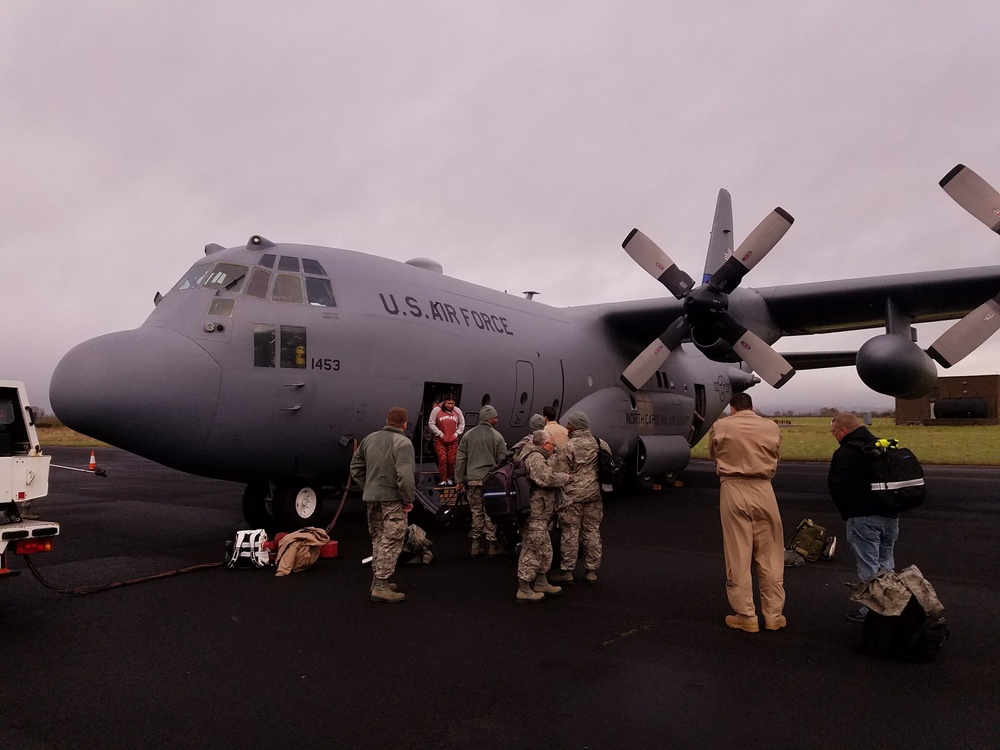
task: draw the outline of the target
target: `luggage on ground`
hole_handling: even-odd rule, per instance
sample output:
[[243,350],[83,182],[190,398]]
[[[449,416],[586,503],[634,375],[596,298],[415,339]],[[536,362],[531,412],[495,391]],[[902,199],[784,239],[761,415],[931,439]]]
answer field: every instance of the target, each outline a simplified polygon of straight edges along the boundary
[[852,596],[853,600],[869,608],[863,627],[862,651],[880,658],[925,662],[935,658],[950,635],[943,608],[933,588],[916,566],[911,565],[898,574],[886,571],[866,583]]
[[237,531],[235,541],[226,541],[227,551],[226,562],[227,568],[264,568],[270,566],[270,555],[266,545],[268,537],[264,529]]
[[787,543],[786,549],[792,551],[808,561],[814,561],[822,559],[827,560],[832,559],[836,553],[837,537],[832,535],[828,536],[824,527],[818,525],[812,519],[806,518],[801,521]]

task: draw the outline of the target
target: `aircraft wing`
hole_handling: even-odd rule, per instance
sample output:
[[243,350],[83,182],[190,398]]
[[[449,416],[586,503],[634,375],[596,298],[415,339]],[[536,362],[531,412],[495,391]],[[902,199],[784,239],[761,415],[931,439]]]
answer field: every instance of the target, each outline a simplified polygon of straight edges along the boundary
[[658,298],[656,299],[635,300],[569,308],[571,310],[594,312],[598,313],[602,323],[610,332],[615,340],[624,343],[636,351],[640,350],[669,327],[683,312],[683,305],[681,301],[671,298]]
[[909,316],[914,324],[960,318],[997,294],[1000,289],[1000,265],[974,268],[924,272],[877,277],[796,284],[757,289],[782,335],[799,335],[857,330],[884,326],[886,318],[886,302],[891,299],[900,311]]

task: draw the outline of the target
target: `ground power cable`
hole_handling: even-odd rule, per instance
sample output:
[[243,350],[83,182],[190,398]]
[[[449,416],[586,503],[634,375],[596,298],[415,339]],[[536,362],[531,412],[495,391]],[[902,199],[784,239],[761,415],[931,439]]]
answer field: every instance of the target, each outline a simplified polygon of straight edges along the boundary
[[222,566],[226,562],[216,562],[199,564],[158,574],[100,585],[71,588],[61,588],[47,581],[40,573],[35,565],[31,555],[23,555],[26,565],[35,578],[45,587],[57,593],[75,595],[82,595],[165,578],[180,574],[194,572],[201,570]]

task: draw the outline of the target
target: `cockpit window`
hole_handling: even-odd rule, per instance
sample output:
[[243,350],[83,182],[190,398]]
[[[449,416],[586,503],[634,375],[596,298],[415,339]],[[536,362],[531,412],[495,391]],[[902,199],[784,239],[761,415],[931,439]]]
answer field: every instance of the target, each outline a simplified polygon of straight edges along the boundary
[[6,426],[13,423],[14,419],[14,410],[12,401],[7,399],[2,399],[0,402],[0,425]]
[[304,302],[301,277],[287,274],[277,274],[271,299],[272,301],[283,302],[296,303],[300,304]]
[[267,253],[269,254],[263,254],[260,259],[258,264],[265,267],[274,269],[275,257],[277,257],[273,254]]
[[212,268],[212,264],[202,264],[196,265],[189,269],[173,288],[175,290],[185,290],[199,286]]
[[204,287],[212,289],[221,289],[232,292],[240,292],[248,271],[246,266],[218,262],[209,274],[201,282]]
[[325,278],[309,277],[305,277],[307,296],[309,304],[318,306],[335,307],[336,303],[334,298],[330,281]]
[[299,272],[300,270],[299,260],[297,257],[287,256],[280,256],[278,263],[278,270],[284,271]]
[[321,264],[317,261],[312,259],[303,258],[302,261],[303,271],[308,274],[311,274],[325,276],[327,275]]
[[271,276],[271,272],[260,268],[255,268],[252,273],[244,294],[266,300],[268,287]]
[[215,316],[232,317],[236,299],[230,298],[213,298],[208,314]]

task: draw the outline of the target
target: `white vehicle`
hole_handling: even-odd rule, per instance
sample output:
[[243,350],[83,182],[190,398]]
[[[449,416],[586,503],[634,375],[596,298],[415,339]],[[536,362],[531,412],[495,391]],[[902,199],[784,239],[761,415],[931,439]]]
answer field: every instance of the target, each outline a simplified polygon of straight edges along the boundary
[[7,566],[7,551],[23,555],[52,550],[53,538],[59,534],[59,524],[54,522],[21,519],[22,504],[45,496],[48,492],[48,480],[51,457],[42,454],[31,408],[28,404],[23,382],[0,380],[0,577],[11,573]]

